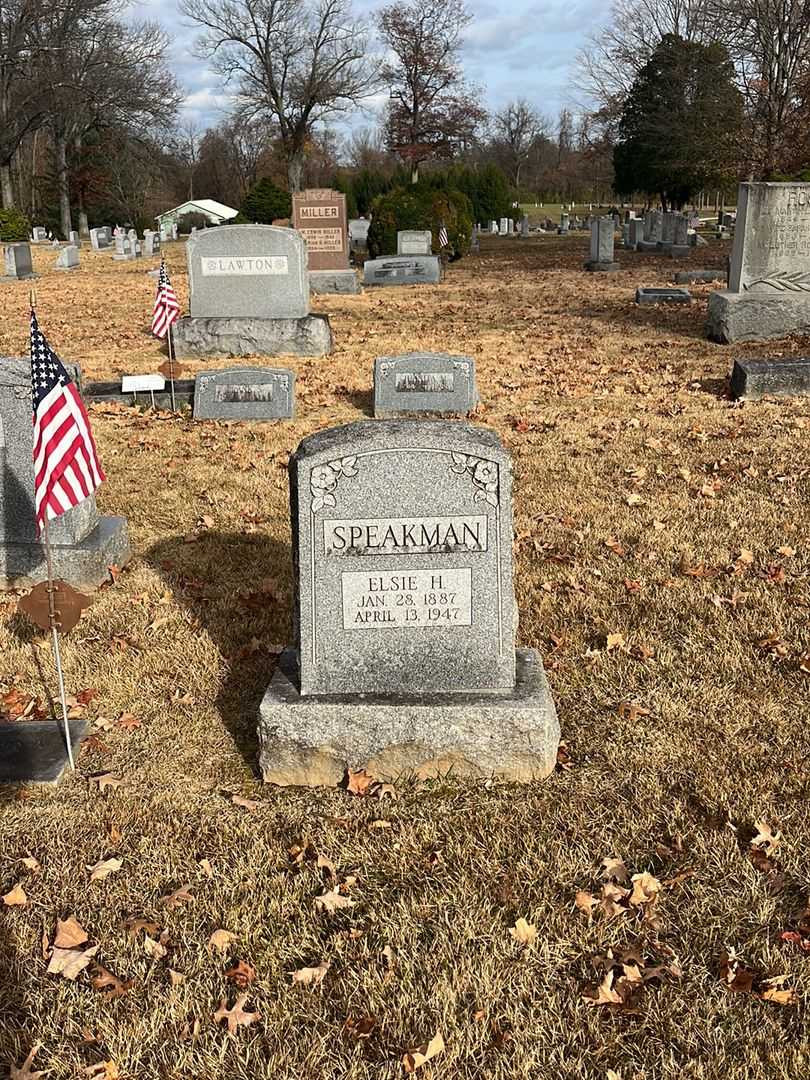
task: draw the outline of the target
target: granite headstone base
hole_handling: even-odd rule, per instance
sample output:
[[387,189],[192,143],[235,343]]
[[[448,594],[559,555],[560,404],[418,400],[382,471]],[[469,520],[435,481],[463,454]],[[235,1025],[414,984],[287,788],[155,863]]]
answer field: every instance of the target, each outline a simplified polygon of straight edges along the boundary
[[275,673],[261,704],[259,720],[260,765],[265,782],[286,786],[334,786],[342,780],[347,769],[364,768],[377,779],[388,781],[410,773],[422,778],[448,775],[488,778],[494,776],[523,783],[548,776],[555,767],[560,731],[557,715],[539,655],[534,650],[518,649],[516,656],[517,679],[513,691],[381,698],[369,694],[302,697],[298,690],[297,653],[290,647],[281,656]]
[[[100,403],[113,403],[139,406],[144,408],[151,407],[153,396],[155,405],[159,409],[170,410],[172,406],[170,385],[167,379],[164,390],[142,391],[135,393],[122,391],[120,382],[95,383],[87,384],[82,388],[82,395],[85,401]],[[195,379],[177,379],[174,385],[176,407],[193,406],[195,386]]]
[[642,306],[664,303],[685,304],[691,303],[691,295],[687,289],[681,288],[653,287],[641,287],[636,290],[635,302]]
[[736,399],[745,400],[756,400],[766,397],[781,397],[810,396],[810,357],[791,357],[782,359],[752,359],[736,360],[733,367],[730,383],[731,396]]
[[[23,721],[0,725],[0,784],[27,783],[40,783],[55,784],[60,780],[68,764],[68,759],[63,726],[60,721]],[[78,755],[79,746],[87,731],[87,722],[83,720],[68,721],[74,760]]]
[[314,294],[345,294],[356,295],[362,291],[359,279],[356,272],[350,268],[342,270],[331,270],[309,271],[310,292]]
[[204,356],[289,355],[318,357],[329,354],[333,347],[333,339],[328,316],[312,314],[299,318],[279,319],[183,317],[171,328],[177,358],[191,358]]
[[795,333],[810,333],[810,293],[789,293],[781,292],[776,295],[749,291],[742,294],[724,290],[711,293],[709,297],[706,335],[711,340],[724,343],[781,339]]
[[620,268],[620,263],[615,261],[609,261],[587,260],[584,264],[584,269],[590,272],[602,272],[606,273],[618,271]]
[[393,286],[427,284],[439,284],[443,277],[443,270],[440,258],[436,256],[392,256],[365,261],[363,268],[364,275],[363,284],[371,286]]
[[[120,517],[101,517],[96,527],[79,543],[70,545],[52,544],[52,552],[54,576],[68,583],[81,592],[92,591],[109,579],[108,568],[113,565],[120,567],[129,561],[131,555],[126,518]],[[0,589],[27,589],[48,578],[44,550],[41,543],[0,543]]]

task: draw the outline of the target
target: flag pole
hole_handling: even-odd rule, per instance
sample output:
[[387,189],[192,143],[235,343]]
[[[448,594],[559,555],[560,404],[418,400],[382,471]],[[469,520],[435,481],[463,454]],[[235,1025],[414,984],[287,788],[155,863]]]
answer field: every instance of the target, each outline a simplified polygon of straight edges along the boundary
[[53,648],[58,679],[63,722],[65,733],[67,754],[71,770],[75,771],[75,764],[73,756],[63,673],[62,667],[57,615],[54,597],[54,587],[51,546],[50,542],[48,518],[46,508],[43,528],[44,542],[46,554],[48,589],[48,612],[49,622],[52,633]]

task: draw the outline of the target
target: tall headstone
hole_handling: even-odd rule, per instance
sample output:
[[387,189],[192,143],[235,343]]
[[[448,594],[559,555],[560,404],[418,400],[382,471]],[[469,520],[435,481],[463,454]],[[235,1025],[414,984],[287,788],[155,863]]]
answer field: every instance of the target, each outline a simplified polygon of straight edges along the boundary
[[79,232],[75,230],[71,230],[69,233],[69,244],[73,246],[80,247],[80,237]]
[[520,234],[522,239],[529,238],[529,216],[524,214],[521,219],[521,230]]
[[643,239],[644,224],[643,220],[635,218],[631,218],[626,227],[628,230],[628,238],[626,246],[633,250],[637,250],[639,244]]
[[594,272],[613,272],[619,269],[619,263],[614,260],[615,225],[614,218],[610,215],[596,216],[591,222],[590,245],[590,257],[585,263],[585,269]]
[[295,588],[295,643],[283,653],[259,712],[260,763],[265,780],[276,784],[336,785],[348,768],[363,768],[382,780],[409,772],[425,776],[453,773],[526,781],[549,775],[555,764],[560,729],[538,654],[515,646],[517,614],[513,585],[511,459],[494,432],[453,421],[378,420],[358,422],[307,437],[290,460],[290,472]]
[[293,226],[303,237],[307,250],[310,287],[313,293],[342,293],[357,294],[360,290],[357,274],[349,267],[349,247],[346,202],[346,194],[330,189],[308,189],[293,195]]
[[69,245],[61,249],[56,261],[55,266],[56,270],[73,270],[79,268],[80,259],[78,246]]
[[475,365],[472,357],[426,352],[413,352],[396,356],[377,357],[374,363],[374,417],[387,417],[424,414],[442,415],[471,413],[479,401],[475,381]]
[[204,230],[188,239],[186,247],[190,298],[190,315],[173,324],[172,331],[178,357],[216,355],[287,355],[321,356],[331,351],[332,337],[328,316],[311,314],[306,248],[302,237],[292,229],[263,225],[227,225]]
[[4,248],[4,262],[5,278],[9,280],[22,280],[32,278],[36,276],[33,271],[30,244],[25,242],[6,244]]
[[144,257],[150,257],[160,253],[161,241],[160,233],[150,230],[146,230],[144,234],[143,249],[143,253]]
[[397,232],[397,255],[411,256],[416,255],[432,255],[432,234],[430,230],[402,230]]
[[730,267],[728,289],[713,293],[709,296],[707,334],[713,341],[730,342],[776,339],[810,331],[810,183],[758,183],[742,183],[739,188],[737,215]]
[[350,249],[352,253],[359,253],[367,251],[367,242],[368,234],[371,223],[370,219],[363,218],[353,219],[348,223],[348,229],[350,241]]
[[508,235],[508,218],[502,217],[499,224],[499,233],[502,235]]
[[110,246],[111,235],[108,227],[98,227],[90,230],[90,237],[92,249],[97,251],[102,250]]
[[567,213],[561,213],[560,218],[560,223],[558,231],[561,234],[568,234],[570,226],[570,215]]
[[[0,588],[28,588],[47,577],[44,548],[37,534],[34,507],[34,467],[30,360],[0,357]],[[55,576],[80,589],[92,589],[109,579],[109,565],[124,565],[130,555],[126,519],[119,517],[100,517],[96,508],[95,498],[91,496],[52,522],[50,528]],[[77,366],[66,364],[69,374],[79,384],[81,374]]]

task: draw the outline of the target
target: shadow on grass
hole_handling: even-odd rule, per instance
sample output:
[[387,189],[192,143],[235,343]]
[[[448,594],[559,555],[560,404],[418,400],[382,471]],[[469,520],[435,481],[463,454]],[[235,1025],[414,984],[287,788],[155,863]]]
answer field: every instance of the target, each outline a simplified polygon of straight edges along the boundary
[[354,407],[365,415],[370,417],[374,417],[373,404],[373,390],[353,390],[343,387],[337,389],[335,393],[336,398],[341,399]]
[[159,542],[146,553],[146,560],[160,572],[182,605],[209,635],[227,665],[215,703],[223,722],[249,767],[258,776],[257,716],[260,702],[272,675],[278,649],[292,640],[293,594],[290,546],[261,534],[226,533],[210,530],[202,532],[192,544],[180,535]]

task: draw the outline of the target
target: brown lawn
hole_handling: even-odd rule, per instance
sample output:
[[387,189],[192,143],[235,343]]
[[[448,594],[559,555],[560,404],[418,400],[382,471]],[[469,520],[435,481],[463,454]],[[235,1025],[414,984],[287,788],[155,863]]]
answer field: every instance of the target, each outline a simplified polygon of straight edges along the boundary
[[[665,283],[680,263],[620,252],[621,273],[587,276],[583,236],[485,243],[481,256],[450,267],[445,285],[314,300],[332,319],[338,348],[330,358],[283,361],[298,373],[298,419],[277,425],[205,424],[123,408],[93,408],[94,429],[108,477],[98,500],[103,511],[128,516],[135,558],[97,597],[63,648],[69,691],[97,690],[86,712],[96,730],[73,775],[55,789],[5,790],[0,798],[0,893],[22,884],[28,903],[0,908],[0,1068],[20,1065],[35,1041],[43,1044],[33,1064],[55,1078],[314,1080],[402,1076],[401,1056],[441,1032],[446,1048],[419,1071],[435,1078],[793,1078],[807,1073],[810,929],[801,918],[810,898],[808,686],[810,675],[808,504],[810,401],[733,404],[724,391],[733,356],[806,352],[807,340],[730,350],[701,339],[708,286],[694,286],[691,308],[638,309],[632,302],[636,285]],[[541,649],[572,762],[546,782],[527,787],[454,781],[402,782],[398,801],[355,798],[342,791],[265,790],[256,778],[255,714],[279,646],[290,639],[291,580],[286,459],[304,434],[368,415],[374,356],[429,347],[474,356],[483,406],[477,420],[496,429],[514,454],[520,642]],[[36,250],[38,316],[53,345],[93,380],[155,370],[163,357],[147,332],[156,260],[124,265],[83,250],[81,271],[59,275],[51,250]],[[20,622],[12,598],[0,602],[0,689],[43,696],[53,677],[48,641]],[[579,889],[600,895],[599,866],[607,855],[664,883],[652,914],[586,915],[573,904]],[[47,972],[42,943],[69,914],[81,923],[101,965],[125,983],[117,997],[94,987],[92,964],[73,982]],[[25,351],[27,284],[3,284],[0,355]],[[231,1035],[212,1015],[240,992],[224,975],[237,959],[256,969],[244,1007],[262,1017]],[[636,989],[626,1007],[589,1004],[582,995],[602,977],[593,962],[637,949],[602,990]],[[330,861],[353,907],[319,912],[313,899],[333,882],[330,870],[289,852],[307,845]],[[783,834],[776,850],[749,857],[756,820]],[[181,300],[186,296],[183,245],[169,245],[167,259]],[[721,265],[728,249],[716,244],[693,255],[690,266]],[[294,985],[290,972],[329,964],[318,986]],[[521,917],[537,928],[535,943],[523,946],[509,932]],[[93,883],[87,868],[114,856],[122,868]],[[99,792],[89,776],[111,771],[122,783]],[[234,935],[222,953],[208,943],[218,928]],[[155,924],[133,937],[123,925],[134,916]],[[723,951],[735,951],[745,968],[720,969]],[[169,906],[160,899],[185,886],[192,898]],[[672,969],[651,979],[655,962]]]

